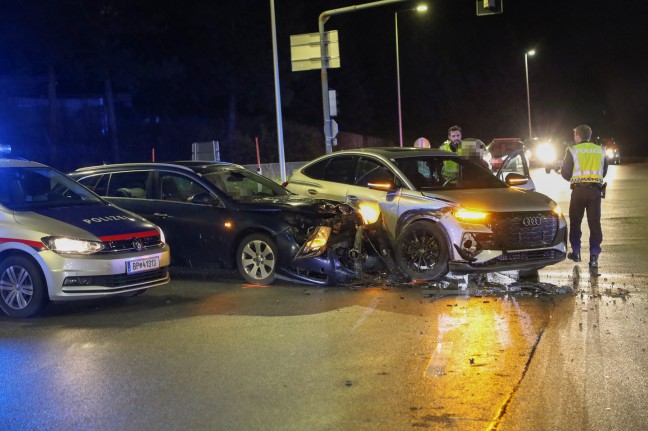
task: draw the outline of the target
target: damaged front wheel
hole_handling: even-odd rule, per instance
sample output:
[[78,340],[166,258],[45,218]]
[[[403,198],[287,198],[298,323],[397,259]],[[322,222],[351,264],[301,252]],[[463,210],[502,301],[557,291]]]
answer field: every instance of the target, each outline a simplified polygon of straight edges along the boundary
[[411,224],[402,231],[396,242],[396,260],[400,268],[411,278],[417,280],[438,280],[448,272],[449,250],[443,233],[439,227],[431,222],[425,221],[419,221]]

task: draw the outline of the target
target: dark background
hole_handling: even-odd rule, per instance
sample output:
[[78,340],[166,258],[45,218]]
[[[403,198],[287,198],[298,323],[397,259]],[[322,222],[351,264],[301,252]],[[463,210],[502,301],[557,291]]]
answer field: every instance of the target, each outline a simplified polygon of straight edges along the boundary
[[[60,0],[53,2],[26,0],[0,6],[0,142],[11,144],[15,153],[65,169],[104,162],[150,160],[154,148],[157,160],[190,159],[192,142],[219,140],[222,159],[239,163],[256,161],[255,138],[259,140],[262,163],[278,161],[270,11],[270,1],[102,1]],[[592,125],[595,137],[615,137],[623,154],[648,154],[642,123],[648,116],[646,105],[645,2],[639,0],[610,2],[575,0],[568,2],[538,2],[504,0],[504,14],[477,17],[475,0],[431,0],[428,13],[398,12],[404,144],[409,146],[418,136],[425,136],[435,145],[443,142],[448,127],[459,123],[465,135],[488,142],[495,137],[528,137],[524,52],[534,47],[537,55],[528,58],[533,134],[540,138],[569,139],[572,128],[581,123]],[[336,118],[341,131],[382,139],[389,144],[398,146],[398,131],[394,13],[416,6],[413,1],[331,16],[325,29],[339,32],[342,68],[329,70],[329,87],[338,91],[339,114]],[[293,1],[275,0],[285,153],[287,161],[307,160],[324,153],[320,71],[291,72],[289,35],[316,33],[319,13],[360,3],[326,0]]]

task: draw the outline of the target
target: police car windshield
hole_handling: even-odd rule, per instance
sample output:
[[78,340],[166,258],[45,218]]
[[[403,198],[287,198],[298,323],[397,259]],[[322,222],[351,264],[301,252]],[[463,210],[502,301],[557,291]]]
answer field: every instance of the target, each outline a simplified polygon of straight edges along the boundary
[[45,167],[9,167],[0,169],[0,205],[12,210],[21,211],[27,211],[45,208],[84,205],[103,204],[100,199],[75,181],[53,169]]

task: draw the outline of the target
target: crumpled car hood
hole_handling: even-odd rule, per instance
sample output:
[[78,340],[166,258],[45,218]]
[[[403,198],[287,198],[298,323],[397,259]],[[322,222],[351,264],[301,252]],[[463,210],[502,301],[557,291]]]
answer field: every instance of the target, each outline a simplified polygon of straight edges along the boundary
[[532,211],[548,211],[553,209],[556,204],[547,196],[537,192],[513,188],[503,188],[499,189],[484,189],[454,190],[436,191],[433,193],[423,191],[423,195],[434,198],[438,198],[453,202],[465,208],[486,211],[509,212]]
[[356,212],[348,205],[326,200],[318,199],[295,195],[277,197],[256,197],[239,203],[239,208],[243,210],[256,211],[296,211],[301,213],[314,215],[319,214],[319,215],[328,214],[332,215],[341,212],[350,214]]

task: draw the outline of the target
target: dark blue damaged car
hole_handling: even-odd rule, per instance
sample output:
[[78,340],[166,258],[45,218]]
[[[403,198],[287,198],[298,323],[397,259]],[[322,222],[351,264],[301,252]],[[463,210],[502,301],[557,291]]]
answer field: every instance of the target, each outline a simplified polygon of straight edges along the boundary
[[205,263],[224,268],[237,268],[242,277],[249,283],[270,284],[276,277],[317,284],[331,285],[348,280],[355,275],[352,259],[356,229],[361,223],[360,215],[351,206],[334,201],[297,196],[271,180],[235,164],[206,162],[185,161],[170,163],[135,163],[95,166],[78,169],[69,175],[110,202],[142,216],[163,229],[171,249],[173,263],[189,265]]

